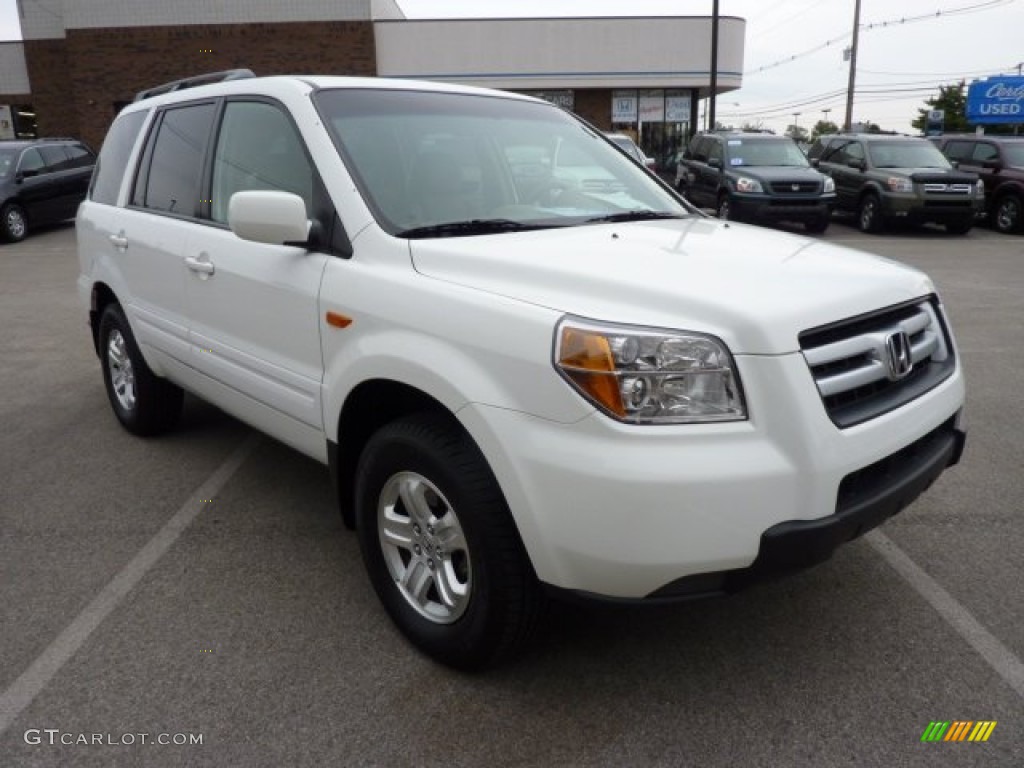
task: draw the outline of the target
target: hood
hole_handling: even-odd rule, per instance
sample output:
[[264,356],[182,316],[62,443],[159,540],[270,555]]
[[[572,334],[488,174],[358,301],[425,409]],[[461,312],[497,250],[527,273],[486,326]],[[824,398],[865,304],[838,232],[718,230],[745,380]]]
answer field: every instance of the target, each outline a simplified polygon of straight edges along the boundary
[[923,273],[895,262],[818,241],[758,227],[695,217],[687,219],[596,225],[485,236],[409,241],[414,267],[424,275],[596,320],[704,332],[721,337],[735,354],[780,354],[796,351],[801,331],[930,294],[934,287]]
[[727,169],[727,173],[746,175],[771,182],[786,181],[812,181],[819,184],[825,175],[811,167],[789,166],[734,166]]
[[978,178],[976,174],[955,169],[923,168],[881,168],[877,170],[882,172],[908,176],[915,182],[924,183],[943,183],[947,184],[958,183],[973,185],[977,182]]

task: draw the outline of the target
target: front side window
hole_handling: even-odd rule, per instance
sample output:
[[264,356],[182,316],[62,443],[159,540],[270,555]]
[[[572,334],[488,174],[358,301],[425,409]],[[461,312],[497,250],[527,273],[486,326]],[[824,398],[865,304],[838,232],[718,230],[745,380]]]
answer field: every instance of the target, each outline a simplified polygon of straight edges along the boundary
[[844,162],[848,165],[852,163],[856,164],[862,162],[865,158],[864,149],[858,142],[850,142],[843,147],[843,156]]
[[23,152],[18,166],[18,171],[23,173],[36,174],[42,173],[45,168],[45,163],[39,151],[33,147]]
[[[649,218],[684,216],[690,212],[633,162],[581,122],[552,105],[497,97],[420,91],[361,89],[331,89],[316,93],[316,103],[345,162],[380,225],[394,235],[412,237],[481,234],[474,225],[505,229],[575,226],[616,215]],[[459,224],[461,228],[441,226]]]
[[136,195],[135,203],[154,210],[187,216],[196,216],[200,208],[200,198],[202,162],[215,111],[215,104],[208,103],[169,109],[164,114],[153,144],[144,188],[141,197]]
[[279,107],[263,102],[229,102],[226,106],[214,156],[211,214],[213,220],[226,224],[229,200],[235,192],[246,190],[278,190],[294,193],[303,198],[308,212],[312,211],[313,184],[314,174],[303,148],[302,142],[293,125]]
[[47,167],[48,171],[60,171],[68,169],[68,157],[62,146],[51,145],[39,148]]
[[984,143],[978,143],[974,149],[972,160],[976,163],[982,163],[986,161],[998,159],[998,151],[995,145]]
[[968,141],[951,141],[944,147],[944,153],[949,159],[964,162],[970,160],[974,146],[974,142]]

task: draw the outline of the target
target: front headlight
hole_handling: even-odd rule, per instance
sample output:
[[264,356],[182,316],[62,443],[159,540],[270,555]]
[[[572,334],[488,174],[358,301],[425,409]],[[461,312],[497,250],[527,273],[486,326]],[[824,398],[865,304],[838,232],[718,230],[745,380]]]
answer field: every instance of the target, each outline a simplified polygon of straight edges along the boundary
[[908,193],[913,192],[913,183],[909,178],[895,177],[891,177],[887,179],[887,185],[891,192],[897,192]]
[[634,424],[678,424],[746,420],[747,412],[735,364],[725,344],[713,336],[696,333],[590,323],[579,318],[565,317],[556,328],[554,363],[556,368],[576,390],[604,412],[621,421]]
[[830,177],[826,177],[824,181],[824,185],[823,189],[824,193],[830,193],[835,192],[835,188],[836,190],[834,179]]
[[985,190],[984,183],[980,178],[975,185],[975,196],[980,198],[984,197]]
[[760,193],[764,191],[760,181],[747,177],[740,176],[735,179],[735,187],[738,192],[749,193]]

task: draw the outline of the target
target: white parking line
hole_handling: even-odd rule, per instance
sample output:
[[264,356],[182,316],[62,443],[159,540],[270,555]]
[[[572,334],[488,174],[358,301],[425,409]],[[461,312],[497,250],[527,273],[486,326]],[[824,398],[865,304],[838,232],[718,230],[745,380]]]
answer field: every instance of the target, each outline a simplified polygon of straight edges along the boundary
[[252,435],[239,446],[203,484],[199,486],[160,530],[7,689],[0,698],[0,736],[2,736],[24,709],[28,707],[42,690],[114,609],[166,552],[206,506],[203,500],[213,498],[231,478],[251,454],[260,441],[259,435]]
[[882,532],[876,529],[865,535],[867,542],[932,606],[1018,695],[1024,698],[1024,663],[975,619],[967,609],[956,600]]

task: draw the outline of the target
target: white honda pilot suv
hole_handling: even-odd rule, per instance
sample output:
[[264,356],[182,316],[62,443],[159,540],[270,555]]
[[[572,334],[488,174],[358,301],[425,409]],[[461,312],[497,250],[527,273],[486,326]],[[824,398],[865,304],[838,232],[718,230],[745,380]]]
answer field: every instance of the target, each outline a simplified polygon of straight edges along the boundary
[[474,670],[505,660],[525,643],[550,595],[655,601],[719,594],[827,559],[835,548],[902,510],[961,456],[964,380],[943,306],[926,275],[891,261],[783,233],[704,217],[589,125],[551,104],[519,95],[433,83],[327,77],[253,77],[244,70],[176,82],[143,93],[115,119],[102,148],[88,198],[78,212],[79,286],[113,413],[130,432],[149,436],[173,427],[187,390],[329,467],[345,522],[356,530],[371,582],[394,622],[417,647],[446,664]]

